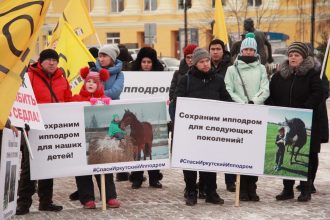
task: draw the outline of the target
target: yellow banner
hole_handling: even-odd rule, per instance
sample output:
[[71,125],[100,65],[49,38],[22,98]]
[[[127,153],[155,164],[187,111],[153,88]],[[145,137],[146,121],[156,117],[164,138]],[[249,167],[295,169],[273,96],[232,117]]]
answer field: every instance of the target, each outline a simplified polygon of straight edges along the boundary
[[56,42],[59,38],[61,34],[61,30],[64,22],[67,22],[72,28],[77,35],[82,40],[96,32],[93,23],[86,6],[84,0],[70,0],[66,7],[55,28],[53,31],[52,37],[50,43],[50,47],[55,48],[56,46]]
[[18,90],[20,86],[29,61],[34,49],[40,29],[44,21],[44,18],[48,8],[50,0],[37,1],[25,0],[16,1],[6,0],[0,3],[0,30],[1,28],[0,39],[1,56],[0,63],[0,129],[3,128],[7,120]]
[[82,80],[80,76],[79,72],[82,67],[88,66],[88,62],[95,62],[95,60],[81,40],[76,35],[68,23],[64,22],[62,28],[61,34],[58,41],[56,49],[58,53],[60,58],[59,63],[59,67],[63,69],[68,80],[70,84],[73,94],[79,93],[80,89],[83,84]]
[[326,61],[325,73],[328,79],[330,79],[330,52],[328,52],[327,57],[327,59],[325,59]]
[[213,28],[213,32],[214,38],[215,38],[222,40],[226,45],[228,42],[228,36],[225,22],[225,18],[221,0],[216,0],[215,5],[214,24]]

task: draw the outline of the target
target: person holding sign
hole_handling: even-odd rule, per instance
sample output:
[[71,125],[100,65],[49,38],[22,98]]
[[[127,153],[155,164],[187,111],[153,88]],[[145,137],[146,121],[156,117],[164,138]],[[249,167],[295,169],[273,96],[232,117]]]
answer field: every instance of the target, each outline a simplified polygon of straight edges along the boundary
[[[75,95],[72,99],[74,101],[91,101],[92,104],[95,103],[93,100],[98,99],[105,104],[109,104],[110,102],[109,98],[104,94],[104,88],[103,84],[109,77],[109,72],[105,69],[101,69],[100,72],[96,72],[90,71],[88,67],[80,69],[80,75],[84,80],[84,84],[80,91],[79,95]],[[92,175],[88,175],[84,176],[76,176],[76,182],[78,190],[79,199],[85,209],[94,209],[96,208],[94,192],[94,187],[92,179]],[[116,199],[117,197],[115,185],[113,179],[113,174],[105,174],[106,196],[107,205],[112,208],[116,208],[120,207],[120,202]],[[100,175],[95,175],[96,180],[99,188],[101,191],[101,180]]]
[[[182,59],[180,63],[179,70],[176,70],[173,75],[171,82],[169,94],[169,98],[170,102],[169,107],[169,113],[171,120],[171,127],[172,133],[171,132],[172,137],[171,140],[173,143],[174,116],[175,118],[175,92],[176,88],[180,81],[183,76],[186,75],[189,70],[193,65],[192,60],[193,50],[199,46],[195,44],[189,44],[183,49],[184,55],[184,59]],[[205,188],[203,179],[199,175],[198,190],[198,197],[202,199],[206,197],[205,192]],[[185,190],[185,194],[187,195],[187,190]],[[172,147],[172,142],[171,144],[171,149]],[[212,57],[211,55],[211,59],[212,61]]]
[[[233,101],[227,91],[222,77],[211,70],[211,60],[209,52],[202,48],[197,48],[193,50],[192,59],[192,63],[193,65],[187,74],[182,77],[175,91],[175,102],[177,97],[186,97],[227,101]],[[206,197],[205,202],[215,204],[223,204],[224,200],[220,197],[216,191],[217,187],[216,180],[216,172],[204,172],[200,171],[199,174],[205,185]],[[186,199],[186,205],[191,206],[197,204],[197,193],[196,189],[197,171],[183,170],[186,187],[186,191],[185,195]]]
[[[35,96],[38,104],[45,103],[54,103],[71,101],[72,95],[69,84],[61,69],[58,68],[59,56],[55,50],[51,49],[45,49],[40,54],[39,61],[29,66],[28,73]],[[36,190],[36,181],[30,179],[30,170],[29,153],[27,148],[23,148],[22,170],[21,171],[18,192],[16,215],[23,215],[29,213],[29,209],[32,203],[32,197]],[[47,179],[38,181],[39,211],[61,211],[64,207],[57,205],[55,205],[52,200],[53,194],[53,179]]]
[[93,72],[94,71],[100,71],[102,68],[107,69],[110,74],[110,75],[109,79],[104,82],[104,91],[105,95],[113,100],[117,100],[120,99],[120,95],[124,87],[124,75],[122,71],[122,65],[123,67],[122,61],[118,60],[117,58],[120,52],[120,51],[117,45],[108,44],[101,47],[98,53],[98,58],[96,62],[94,67],[90,66]]
[[[145,47],[141,48],[138,54],[136,59],[133,64],[132,71],[163,71],[164,69],[163,65],[161,64],[157,58],[157,53],[153,48],[149,47]],[[149,186],[155,188],[162,188],[162,184],[159,182],[162,178],[163,176],[161,172],[160,174],[160,170],[150,170],[148,171],[149,179]],[[132,187],[133,189],[137,189],[141,187],[144,180],[143,173],[143,171],[133,171],[135,172],[131,172],[130,179],[132,183]]]
[[[288,60],[280,65],[280,71],[274,74],[270,83],[270,92],[269,105],[297,108],[313,109],[310,146],[309,163],[307,181],[300,181],[300,185],[301,193],[298,197],[298,201],[305,202],[311,200],[311,185],[316,173],[318,161],[318,154],[320,150],[321,135],[320,132],[321,126],[320,113],[318,109],[323,100],[322,83],[320,77],[320,69],[315,68],[315,62],[312,56],[308,55],[308,47],[303,42],[293,42],[288,48]],[[293,180],[283,180],[284,187],[281,193],[276,196],[276,200],[286,200],[295,198],[293,188],[295,181]]]
[[[240,53],[232,66],[228,67],[225,77],[226,88],[234,101],[239,103],[252,104],[263,104],[269,95],[269,82],[268,80],[265,66],[260,63],[259,55],[257,53],[257,44],[253,33],[248,33],[241,44]],[[254,176],[241,175],[240,184],[240,201],[259,201],[260,199],[256,192],[258,177]]]
[[[124,75],[122,71],[125,66],[122,61],[125,61],[117,58],[120,54],[120,49],[117,45],[111,44],[103,45],[98,52],[98,58],[96,63],[96,67],[94,70],[98,71],[102,68],[107,69],[110,74],[110,78],[104,83],[105,88],[105,95],[109,97],[114,100],[119,100],[124,87]],[[117,180],[128,180],[129,173],[125,172],[116,174]]]
[[[211,58],[211,67],[213,71],[217,74],[218,74],[224,78],[227,70],[230,65],[232,64],[231,60],[231,56],[230,52],[226,50],[225,45],[223,41],[219,39],[215,39],[210,42],[209,46],[209,50]],[[236,185],[235,183],[236,179],[236,175],[234,174],[226,174],[225,172],[225,182],[227,191],[231,192],[235,192],[236,190]]]

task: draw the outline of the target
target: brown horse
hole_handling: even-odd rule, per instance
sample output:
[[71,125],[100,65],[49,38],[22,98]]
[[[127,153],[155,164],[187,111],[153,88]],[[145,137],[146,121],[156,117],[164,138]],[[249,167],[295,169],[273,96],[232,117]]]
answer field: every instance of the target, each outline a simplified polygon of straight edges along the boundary
[[123,117],[119,124],[119,127],[124,130],[128,125],[130,125],[131,131],[130,135],[133,139],[133,144],[138,147],[136,149],[135,147],[134,155],[134,159],[136,160],[140,160],[141,158],[141,150],[143,150],[144,158],[145,161],[147,156],[149,156],[151,161],[152,158],[151,153],[153,137],[153,132],[152,125],[148,122],[140,122],[134,114],[128,110],[125,110],[124,116]]

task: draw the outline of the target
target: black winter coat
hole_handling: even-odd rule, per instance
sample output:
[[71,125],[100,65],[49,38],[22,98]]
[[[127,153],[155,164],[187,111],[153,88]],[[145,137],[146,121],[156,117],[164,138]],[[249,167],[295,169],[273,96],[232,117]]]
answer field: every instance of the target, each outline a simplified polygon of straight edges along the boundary
[[320,115],[318,109],[323,100],[322,84],[320,78],[320,73],[314,69],[314,61],[312,57],[307,57],[297,69],[295,70],[289,67],[288,61],[283,63],[280,68],[280,72],[275,74],[271,79],[270,84],[270,96],[268,100],[268,104],[276,106],[311,109],[313,110],[311,144],[311,152],[316,153],[320,151]]
[[[175,92],[175,97],[188,97],[206,99],[218,100],[225,101],[232,101],[231,97],[227,91],[223,78],[216,74],[212,70],[207,73],[200,72],[194,65],[187,74],[183,76],[178,85]],[[189,80],[189,85],[187,84]]]
[[226,51],[224,51],[224,55],[222,60],[220,62],[217,67],[211,63],[212,71],[216,73],[217,74],[218,74],[224,78],[228,67],[232,65],[231,60],[231,56],[230,52]]
[[186,62],[185,59],[182,59],[180,63],[179,70],[176,70],[173,75],[171,82],[169,93],[169,99],[171,102],[174,98],[176,88],[179,82],[184,75],[189,71],[189,67]]

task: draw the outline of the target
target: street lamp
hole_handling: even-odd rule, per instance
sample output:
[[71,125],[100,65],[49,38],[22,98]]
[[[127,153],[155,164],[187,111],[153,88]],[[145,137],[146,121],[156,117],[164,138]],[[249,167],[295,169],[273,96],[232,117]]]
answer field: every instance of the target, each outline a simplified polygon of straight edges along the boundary
[[311,5],[312,3],[311,12],[311,25],[310,42],[313,49],[314,47],[314,39],[315,23],[315,4],[316,4],[315,0],[312,0]]
[[179,2],[179,6],[182,8],[184,8],[184,25],[185,41],[185,47],[187,46],[188,42],[187,24],[187,12],[188,8],[191,8],[192,7],[192,3],[191,0],[180,0]]

